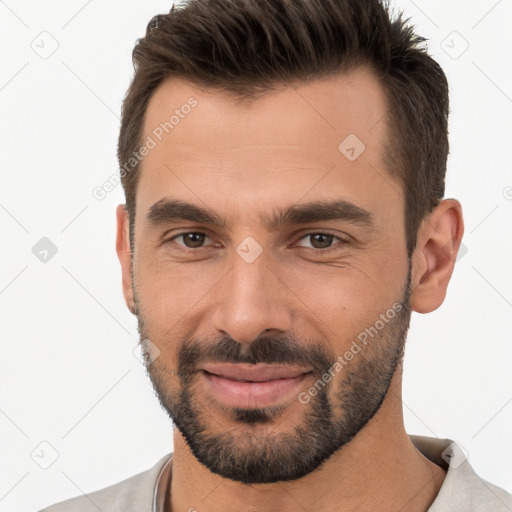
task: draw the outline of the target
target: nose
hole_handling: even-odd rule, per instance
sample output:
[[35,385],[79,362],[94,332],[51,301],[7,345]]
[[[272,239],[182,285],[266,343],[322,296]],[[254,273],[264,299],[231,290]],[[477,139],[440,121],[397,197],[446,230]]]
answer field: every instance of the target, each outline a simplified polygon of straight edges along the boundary
[[215,304],[212,319],[213,328],[229,336],[240,343],[250,343],[259,337],[262,333],[272,331],[276,333],[283,333],[291,330],[292,318],[292,312],[291,293],[283,281],[278,276],[275,270],[269,268],[264,257],[260,257],[255,261],[248,263],[235,254],[233,267],[217,285],[215,292]]

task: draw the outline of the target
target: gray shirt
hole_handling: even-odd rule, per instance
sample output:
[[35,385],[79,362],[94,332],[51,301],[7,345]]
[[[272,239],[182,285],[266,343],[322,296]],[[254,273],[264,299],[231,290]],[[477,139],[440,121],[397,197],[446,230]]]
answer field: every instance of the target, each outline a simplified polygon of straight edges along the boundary
[[[427,512],[512,512],[512,495],[477,476],[460,446],[451,440],[411,435],[410,439],[421,452],[433,462],[446,469],[447,473],[439,493]],[[167,512],[170,508],[168,502],[172,460],[172,452],[161,458],[152,468],[106,488],[61,502],[44,509],[40,512],[114,512]]]

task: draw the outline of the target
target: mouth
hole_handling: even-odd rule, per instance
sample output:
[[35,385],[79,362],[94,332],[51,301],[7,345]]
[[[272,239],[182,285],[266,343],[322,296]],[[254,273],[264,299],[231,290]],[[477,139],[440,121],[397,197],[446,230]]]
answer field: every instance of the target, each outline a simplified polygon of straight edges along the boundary
[[254,365],[244,364],[209,364],[204,366],[200,369],[210,374],[223,378],[241,382],[265,382],[274,380],[295,378],[311,371],[295,367],[278,365],[264,365],[258,364]]
[[279,365],[209,364],[200,368],[200,373],[209,393],[217,400],[226,405],[242,408],[257,408],[275,405],[288,399],[293,392],[297,392],[304,379],[312,372],[303,368]]

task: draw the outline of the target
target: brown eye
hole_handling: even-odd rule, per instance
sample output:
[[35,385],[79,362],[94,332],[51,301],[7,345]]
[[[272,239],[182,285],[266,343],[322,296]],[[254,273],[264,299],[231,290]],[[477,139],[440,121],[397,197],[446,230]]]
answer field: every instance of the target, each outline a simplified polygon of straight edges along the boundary
[[304,247],[309,249],[320,250],[330,249],[333,245],[333,241],[336,240],[343,242],[343,240],[333,235],[326,233],[310,233],[301,238],[301,240],[309,239],[311,247],[300,245],[298,246]]
[[332,242],[333,242],[334,236],[325,234],[317,234],[313,235],[310,235],[313,247],[317,249],[323,249],[331,246]]
[[193,249],[196,248],[201,248],[206,238],[210,238],[206,234],[198,232],[189,232],[183,233],[177,235],[170,240],[174,241],[178,239],[183,239],[183,244],[179,243],[178,245],[183,245],[187,248]]

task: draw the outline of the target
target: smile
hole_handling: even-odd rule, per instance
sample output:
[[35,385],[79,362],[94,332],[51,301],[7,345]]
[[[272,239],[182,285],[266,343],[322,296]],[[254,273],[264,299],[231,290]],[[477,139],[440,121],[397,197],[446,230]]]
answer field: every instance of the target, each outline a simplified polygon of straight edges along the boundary
[[287,366],[265,365],[219,364],[202,366],[200,373],[208,393],[214,398],[225,405],[242,408],[260,408],[279,404],[299,392],[300,385],[311,371]]

